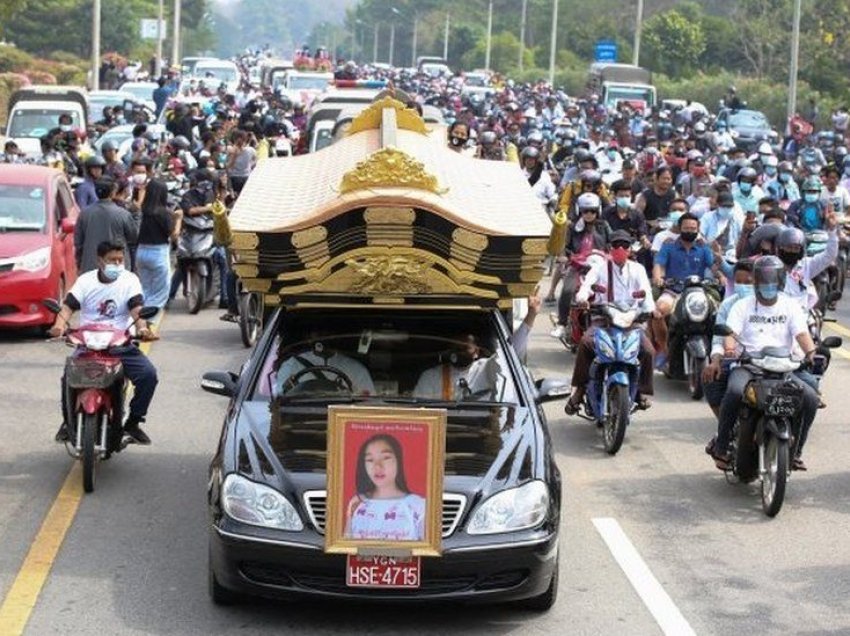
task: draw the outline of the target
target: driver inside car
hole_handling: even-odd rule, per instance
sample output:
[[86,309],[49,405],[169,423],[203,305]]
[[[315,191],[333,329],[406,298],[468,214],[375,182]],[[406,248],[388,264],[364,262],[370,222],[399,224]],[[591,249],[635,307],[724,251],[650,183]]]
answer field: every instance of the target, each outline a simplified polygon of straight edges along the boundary
[[[276,376],[274,395],[279,396],[283,395],[300,383],[315,380],[325,380],[347,388],[347,384],[341,374],[334,373],[333,369],[338,370],[351,381],[354,395],[372,395],[376,394],[375,386],[369,370],[360,362],[335,350],[325,347],[318,337],[310,337],[309,340],[313,342],[313,349],[286,357],[282,362]],[[294,378],[299,372],[313,367],[328,367],[332,369],[318,369],[310,374],[306,372],[297,379],[294,386],[287,386],[287,382]]]
[[486,363],[491,359],[482,355],[482,350],[474,336],[470,334],[458,336],[453,342],[452,352],[443,357],[443,362],[422,372],[413,391],[413,397],[440,400],[462,399],[483,391],[496,390],[495,380],[488,371],[494,368]]

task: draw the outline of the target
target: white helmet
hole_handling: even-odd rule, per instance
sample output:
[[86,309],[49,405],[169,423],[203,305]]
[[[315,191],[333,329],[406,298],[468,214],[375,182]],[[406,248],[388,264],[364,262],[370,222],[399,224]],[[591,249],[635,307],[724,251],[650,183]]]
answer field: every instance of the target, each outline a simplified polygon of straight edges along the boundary
[[593,209],[599,212],[601,208],[601,203],[600,199],[596,194],[588,192],[580,195],[577,201],[577,207],[580,213],[585,210]]
[[771,146],[768,142],[761,142],[757,149],[757,153],[761,155],[774,155],[773,150]]

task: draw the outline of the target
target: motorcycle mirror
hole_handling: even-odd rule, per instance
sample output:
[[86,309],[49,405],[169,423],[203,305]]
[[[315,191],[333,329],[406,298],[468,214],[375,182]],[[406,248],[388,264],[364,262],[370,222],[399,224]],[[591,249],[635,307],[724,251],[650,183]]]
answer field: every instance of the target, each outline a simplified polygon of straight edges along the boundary
[[590,288],[596,293],[603,294],[607,292],[607,287],[603,285],[599,284],[595,284]]
[[159,313],[159,307],[146,306],[141,309],[139,313],[139,317],[145,320],[152,318]]
[[632,297],[635,299],[644,299],[646,296],[646,292],[643,290],[639,290],[632,293]]
[[41,304],[51,312],[57,315],[61,310],[61,304],[57,300],[51,299],[44,299]]
[[727,336],[734,335],[732,331],[727,325],[719,324],[715,324],[712,331],[713,335],[718,336]]
[[842,338],[835,336],[831,336],[824,339],[821,343],[824,346],[828,348],[838,348],[842,346],[843,342]]

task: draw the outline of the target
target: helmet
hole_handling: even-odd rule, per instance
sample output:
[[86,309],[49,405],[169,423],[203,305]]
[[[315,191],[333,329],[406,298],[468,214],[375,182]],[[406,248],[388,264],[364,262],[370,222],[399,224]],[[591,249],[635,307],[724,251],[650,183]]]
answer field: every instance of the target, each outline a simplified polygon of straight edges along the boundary
[[529,134],[527,138],[527,143],[538,146],[542,146],[544,143],[544,136],[542,132],[538,130],[535,130]]
[[793,173],[794,169],[792,163],[789,161],[783,161],[778,164],[778,171],[782,172]]
[[805,250],[806,241],[804,233],[799,228],[786,227],[778,235],[775,243],[777,251],[785,249],[799,247],[801,252],[804,248]]
[[775,167],[779,167],[779,163],[778,158],[772,155],[765,158],[763,162],[764,166],[766,167],[770,166]]
[[601,208],[601,202],[599,197],[593,193],[584,193],[578,197],[577,206],[580,214],[587,210],[594,210],[598,213]]
[[190,149],[191,145],[189,141],[185,136],[181,135],[177,135],[170,142],[171,146],[179,150],[186,151]]
[[756,260],[754,267],[754,287],[757,300],[763,304],[774,304],[780,291],[784,289],[786,276],[786,268],[782,261],[776,256],[764,256]]
[[493,131],[485,131],[479,136],[479,141],[481,145],[491,145],[497,143],[497,134]]
[[757,153],[761,155],[773,155],[773,149],[769,143],[765,141],[759,144],[757,149]]
[[742,179],[748,179],[754,182],[757,178],[757,173],[753,168],[749,167],[744,167],[738,172],[736,180],[740,183]]
[[803,182],[800,190],[804,192],[809,191],[821,192],[822,188],[822,182],[820,178],[813,175],[806,178]]
[[598,171],[594,170],[585,170],[580,173],[580,181],[584,184],[590,184],[594,185],[598,184],[601,180],[601,175]]
[[523,161],[530,158],[533,159],[538,160],[540,156],[540,152],[536,147],[532,146],[526,146],[521,153],[521,158]]
[[118,143],[112,140],[106,140],[101,147],[101,152],[104,153],[108,151],[118,151],[119,147]]
[[108,164],[103,158],[97,155],[94,155],[86,159],[84,165],[87,170],[93,167],[104,167]]
[[845,169],[846,170],[849,166],[850,168],[850,155],[846,156],[845,156],[842,162],[842,164]]

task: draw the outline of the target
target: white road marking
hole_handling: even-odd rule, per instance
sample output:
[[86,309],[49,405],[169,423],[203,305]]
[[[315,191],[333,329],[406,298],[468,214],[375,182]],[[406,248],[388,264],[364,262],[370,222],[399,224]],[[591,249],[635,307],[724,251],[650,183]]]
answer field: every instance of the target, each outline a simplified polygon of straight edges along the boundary
[[695,632],[643,560],[617,521],[612,518],[593,518],[593,523],[618,564],[621,568],[637,593],[660,627],[665,635],[676,636],[695,636]]

